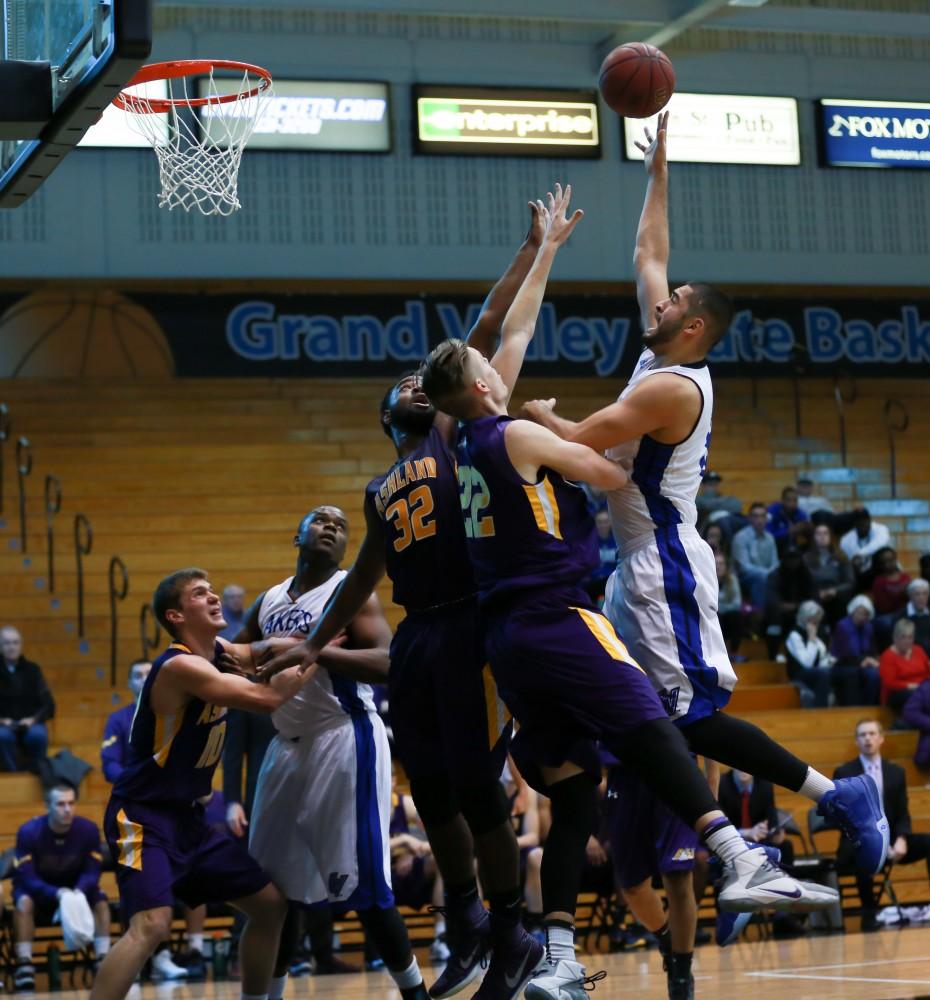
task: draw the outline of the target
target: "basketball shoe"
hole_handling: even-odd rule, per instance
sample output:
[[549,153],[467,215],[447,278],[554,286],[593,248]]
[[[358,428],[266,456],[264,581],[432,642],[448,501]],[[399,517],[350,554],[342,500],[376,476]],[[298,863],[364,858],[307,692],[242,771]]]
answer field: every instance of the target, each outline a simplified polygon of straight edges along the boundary
[[562,959],[554,964],[548,964],[544,971],[528,983],[525,993],[526,1000],[588,1000],[590,990],[598,982],[606,977],[606,972],[601,971],[590,976],[586,975],[584,966],[576,961]]
[[830,820],[838,826],[856,848],[855,858],[857,868],[871,874],[878,874],[884,866],[889,849],[890,831],[876,783],[871,776],[863,775],[835,780],[835,789],[828,792],[822,797],[817,807],[818,814]]
[[839,897],[838,892],[828,887],[796,880],[774,864],[763,847],[752,847],[724,865],[721,887],[717,900],[719,909],[730,912],[750,912],[765,907],[781,910],[797,908],[807,910],[821,909],[837,903]]
[[496,918],[491,914],[491,958],[486,975],[473,1000],[516,1000],[533,976],[544,967],[545,947],[524,929],[520,923],[509,924]]
[[477,897],[461,910],[452,905],[439,908],[430,908],[430,912],[444,913],[447,921],[446,940],[450,954],[445,968],[437,980],[429,989],[429,996],[435,1000],[441,1000],[453,996],[466,988],[480,975],[481,968],[487,965],[487,955],[489,947],[490,917],[484,906]]

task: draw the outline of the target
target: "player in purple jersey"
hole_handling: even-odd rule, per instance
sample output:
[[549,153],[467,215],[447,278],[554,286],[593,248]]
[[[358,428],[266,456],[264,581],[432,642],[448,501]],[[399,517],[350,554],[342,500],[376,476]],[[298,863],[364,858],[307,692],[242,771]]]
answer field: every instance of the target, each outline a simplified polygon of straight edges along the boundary
[[[543,952],[518,921],[521,901],[518,850],[498,779],[505,759],[509,723],[498,715],[496,694],[486,670],[476,606],[476,588],[468,560],[452,443],[456,424],[447,414],[437,413],[423,393],[416,376],[406,376],[384,397],[381,422],[395,444],[399,459],[385,476],[375,478],[366,490],[365,508],[368,531],[356,562],[302,652],[282,657],[279,663],[312,662],[324,644],[341,629],[387,571],[394,585],[394,600],[408,611],[392,642],[389,703],[396,750],[410,780],[412,796],[427,833],[446,888],[450,962],[429,993],[436,998],[452,996],[480,975],[484,950],[490,944],[492,958],[477,998],[508,1000],[518,995]],[[490,363],[507,385],[515,383],[534,329],[535,316],[510,307],[533,262],[543,258],[547,269],[582,215],[566,216],[572,191],[557,186],[546,207],[537,202],[530,234],[508,271],[490,295],[470,341],[484,349],[500,327],[502,340]],[[474,874],[476,854],[491,909],[489,917],[480,901]]]
[[[583,480],[603,489],[619,489],[627,483],[627,472],[585,446],[565,441],[543,427],[506,416],[511,389],[477,351],[454,339],[437,347],[425,362],[422,385],[434,404],[465,421],[459,448],[459,478],[469,551],[479,589],[487,649],[498,687],[520,725],[512,751],[524,776],[551,799],[552,821],[542,873],[549,968],[527,987],[527,998],[582,998],[591,980],[574,958],[574,914],[587,839],[593,826],[600,766],[594,740],[600,740],[697,831],[728,866],[720,904],[736,910],[795,904],[824,906],[836,901],[836,892],[797,882],[773,866],[763,852],[749,849],[718,807],[680,732],[671,724],[649,680],[604,617],[592,605],[580,583],[600,561],[597,535],[581,489],[571,481]],[[542,302],[548,270],[538,256],[513,305],[536,316]]]
[[169,934],[174,896],[191,906],[227,900],[247,915],[240,946],[243,995],[252,999],[266,996],[286,907],[284,897],[238,844],[206,824],[202,801],[211,794],[213,777],[222,752],[228,707],[271,713],[314,677],[315,667],[299,677],[296,670],[277,678],[272,686],[257,684],[236,673],[222,672],[216,664],[227,654],[249,666],[264,644],[234,646],[216,637],[225,625],[219,597],[214,593],[204,571],[192,568],[174,573],[159,584],[152,601],[158,620],[175,641],[156,659],[142,689],[131,730],[127,763],[117,779],[105,814],[104,831],[114,859],[122,906],[130,926],[100,967],[91,992],[92,1000],[122,1000],[153,950]]
[[655,139],[647,128],[642,150],[649,180],[633,253],[645,351],[621,399],[576,424],[555,415],[551,402],[535,401],[521,411],[562,437],[607,452],[632,469],[629,487],[609,497],[621,543],[619,565],[608,584],[605,612],[623,632],[694,752],[777,783],[818,803],[818,811],[840,826],[857,847],[857,864],[865,871],[879,872],[888,850],[888,826],[877,789],[866,775],[835,782],[795,756],[754,725],[720,711],[735,680],[716,612],[718,589],[711,551],[696,533],[694,500],[707,459],[712,407],[712,384],[704,357],[727,331],[732,308],[724,295],[704,284],[692,283],[669,290],[668,169],[666,155],[667,112],[659,118]]

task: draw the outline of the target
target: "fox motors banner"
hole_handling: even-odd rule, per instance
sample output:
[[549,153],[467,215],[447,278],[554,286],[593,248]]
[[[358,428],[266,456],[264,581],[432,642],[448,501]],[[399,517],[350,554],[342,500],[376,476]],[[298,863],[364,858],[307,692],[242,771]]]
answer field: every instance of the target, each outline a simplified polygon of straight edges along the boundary
[[[415,367],[436,344],[448,337],[465,337],[478,319],[483,297],[439,294],[401,295],[170,294],[56,289],[0,297],[0,378],[89,376],[110,377],[319,377],[392,376]],[[927,377],[930,373],[930,300],[811,298],[802,299],[736,299],[732,325],[708,357],[716,376],[792,377],[833,375]],[[640,319],[632,296],[554,294],[543,304],[524,369],[527,374],[626,379],[641,351]]]

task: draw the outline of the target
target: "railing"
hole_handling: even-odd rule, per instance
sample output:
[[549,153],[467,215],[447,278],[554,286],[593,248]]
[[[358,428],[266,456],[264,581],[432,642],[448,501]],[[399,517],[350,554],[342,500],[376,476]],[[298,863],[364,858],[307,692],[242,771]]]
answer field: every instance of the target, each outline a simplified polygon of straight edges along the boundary
[[838,417],[841,463],[844,468],[847,464],[847,446],[845,416],[845,406],[854,402],[858,395],[858,389],[854,379],[850,376],[837,376],[834,381],[834,396]]
[[[126,598],[129,590],[129,579],[128,572],[124,563],[118,556],[113,556],[110,561],[108,571],[110,615],[110,657],[111,661],[110,682],[114,687],[117,683],[117,665],[118,625],[117,604]],[[120,574],[120,582],[117,587],[115,576],[117,569]]]
[[891,498],[897,498],[897,489],[896,474],[897,470],[896,453],[896,442],[895,435],[905,431],[909,425],[909,414],[905,405],[899,400],[890,399],[885,401],[884,410],[884,420],[888,435],[890,471]]
[[4,507],[4,480],[5,464],[4,460],[5,444],[9,437],[11,425],[8,407],[6,403],[0,403],[0,515],[2,515]]
[[16,444],[16,460],[18,480],[20,535],[20,552],[25,555],[27,548],[27,526],[25,480],[31,474],[33,466],[33,459],[31,445],[28,439],[20,436]]
[[[153,606],[149,603],[141,605],[140,614],[140,630],[142,658],[147,660],[151,659],[151,653],[160,646],[161,626],[156,617]],[[154,630],[149,632],[150,623]]]
[[46,524],[47,544],[48,583],[49,593],[54,595],[55,587],[55,568],[54,555],[55,551],[54,538],[54,518],[61,511],[62,498],[61,483],[55,475],[47,474],[45,478],[45,486],[44,493]]
[[80,638],[84,638],[84,592],[83,559],[92,551],[93,535],[90,523],[86,516],[78,513],[74,518],[73,530],[77,577],[77,604],[78,634]]

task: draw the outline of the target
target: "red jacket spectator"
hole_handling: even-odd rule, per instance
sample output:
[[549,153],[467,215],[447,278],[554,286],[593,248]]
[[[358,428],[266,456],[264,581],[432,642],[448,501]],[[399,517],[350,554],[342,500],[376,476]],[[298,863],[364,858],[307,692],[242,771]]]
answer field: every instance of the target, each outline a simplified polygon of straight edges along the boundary
[[872,587],[871,596],[877,615],[893,614],[906,606],[908,598],[907,588],[911,580],[910,576],[899,569],[895,550],[890,548],[882,548],[873,557],[873,566],[876,572]]
[[912,691],[918,687],[924,680],[930,679],[930,661],[922,648],[914,644],[914,624],[907,619],[901,619],[895,624],[894,635],[894,644],[881,655],[879,666],[882,686],[881,703],[889,705],[897,710],[901,709]]

